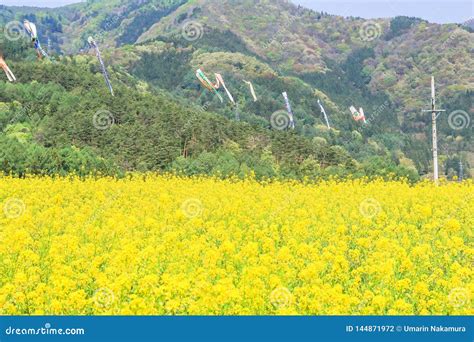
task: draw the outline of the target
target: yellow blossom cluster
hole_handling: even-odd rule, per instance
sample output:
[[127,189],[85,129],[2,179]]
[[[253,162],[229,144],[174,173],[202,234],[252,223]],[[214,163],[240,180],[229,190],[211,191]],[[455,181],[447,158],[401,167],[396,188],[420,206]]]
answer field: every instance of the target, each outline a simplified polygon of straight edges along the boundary
[[473,233],[474,184],[470,182],[434,185],[426,181],[415,185],[394,181],[334,180],[311,184],[293,181],[266,181],[208,178],[204,177],[186,178],[170,175],[130,175],[125,179],[60,177],[18,179],[6,177],[0,179],[0,314],[129,315],[262,315],[266,314],[325,315],[395,315],[432,314],[472,315],[474,262]]

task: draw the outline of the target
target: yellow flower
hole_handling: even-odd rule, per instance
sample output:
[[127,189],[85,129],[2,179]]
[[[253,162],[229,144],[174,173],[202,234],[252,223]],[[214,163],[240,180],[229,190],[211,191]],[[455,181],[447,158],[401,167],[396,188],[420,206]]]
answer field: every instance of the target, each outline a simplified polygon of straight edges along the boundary
[[[62,314],[81,315],[273,315],[417,314],[456,315],[472,315],[471,301],[473,288],[472,209],[473,182],[444,183],[438,187],[426,182],[413,185],[395,181],[331,180],[312,185],[292,181],[268,181],[260,184],[253,178],[243,180],[202,177],[183,178],[172,175],[146,174],[120,179],[103,178],[93,179],[30,177],[23,179],[0,177],[0,204],[12,198],[7,209],[0,211],[0,315]],[[12,216],[12,203],[19,206]],[[374,208],[367,211],[367,202]]]
[[461,229],[461,225],[458,220],[454,219],[450,219],[446,222],[445,227],[449,232],[455,232]]

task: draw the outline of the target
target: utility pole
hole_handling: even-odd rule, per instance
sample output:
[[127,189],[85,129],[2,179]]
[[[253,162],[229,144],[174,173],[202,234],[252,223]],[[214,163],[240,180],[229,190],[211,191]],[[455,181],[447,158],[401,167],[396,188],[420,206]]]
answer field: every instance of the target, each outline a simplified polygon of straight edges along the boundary
[[432,112],[432,140],[433,162],[433,178],[436,183],[438,183],[439,179],[438,151],[437,136],[437,118],[441,112],[443,112],[446,110],[441,110],[436,108],[436,102],[435,81],[433,75],[431,78],[431,110],[422,110],[425,112]]
[[463,164],[461,159],[459,162],[459,182],[462,182],[463,180]]

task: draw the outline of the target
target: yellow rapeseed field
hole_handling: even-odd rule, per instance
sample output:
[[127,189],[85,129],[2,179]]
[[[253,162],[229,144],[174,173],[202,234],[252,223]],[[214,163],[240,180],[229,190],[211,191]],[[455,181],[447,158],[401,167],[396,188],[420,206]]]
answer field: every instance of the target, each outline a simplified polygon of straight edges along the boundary
[[69,314],[169,315],[300,314],[304,315],[375,314],[472,315],[474,262],[473,231],[474,186],[472,182],[442,184],[438,187],[426,182],[411,186],[402,182],[327,181],[314,185],[297,182],[258,182],[254,180],[222,180],[211,178],[180,178],[176,176],[132,175],[125,179],[31,178],[24,179],[0,178],[0,314]]

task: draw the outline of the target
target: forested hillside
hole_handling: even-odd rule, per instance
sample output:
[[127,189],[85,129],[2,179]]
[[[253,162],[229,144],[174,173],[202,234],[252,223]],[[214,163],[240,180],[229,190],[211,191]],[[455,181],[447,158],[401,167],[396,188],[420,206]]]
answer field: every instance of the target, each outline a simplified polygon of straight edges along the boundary
[[[114,174],[132,170],[148,171],[153,170],[176,171],[191,175],[205,173],[226,176],[234,175],[247,176],[253,173],[259,178],[268,177],[289,177],[296,178],[356,174],[362,175],[371,172],[369,164],[359,165],[342,147],[330,145],[320,140],[302,137],[295,132],[272,131],[257,125],[232,121],[197,107],[187,107],[172,95],[143,85],[127,74],[113,71],[112,76],[115,80],[116,97],[110,97],[95,64],[95,59],[88,56],[64,57],[54,62],[12,62],[11,66],[19,76],[16,84],[0,83],[0,123],[3,133],[1,139],[1,167],[4,172],[22,175],[27,173],[42,174],[51,174],[75,172],[84,175],[91,173]],[[415,176],[382,157],[378,161],[387,167],[379,173]]]
[[[430,75],[435,75],[439,92],[438,105],[448,111],[439,118],[442,171],[450,178],[458,173],[461,160],[466,174],[474,164],[472,133],[474,74],[472,30],[461,25],[436,25],[414,18],[399,17],[393,19],[368,21],[358,18],[344,18],[301,8],[285,1],[171,1],[140,1],[110,0],[89,2],[52,10],[0,7],[0,37],[3,54],[18,77],[18,83],[10,84],[0,81],[0,110],[3,170],[14,173],[87,171],[114,173],[130,170],[173,170],[192,174],[203,173],[244,175],[253,171],[260,177],[280,176],[301,178],[307,176],[397,174],[416,179],[416,174],[429,175],[431,168],[430,115],[421,111],[430,105]],[[9,39],[8,24],[25,19],[37,22],[40,39],[52,55],[52,60],[37,61],[27,38]],[[221,73],[236,102],[236,106],[226,99],[223,103],[201,86],[194,74],[199,67],[213,80],[214,73]],[[93,35],[100,45],[117,94],[114,99],[108,95],[96,60],[86,43],[88,35]],[[274,114],[285,109],[282,92],[287,92],[295,115],[296,130],[280,130],[272,120]],[[354,121],[349,110],[352,105],[365,108],[367,124]],[[327,129],[318,101],[324,104],[332,129]],[[251,81],[259,98],[255,103],[245,81]],[[93,119],[98,117],[106,129],[95,127]]]

